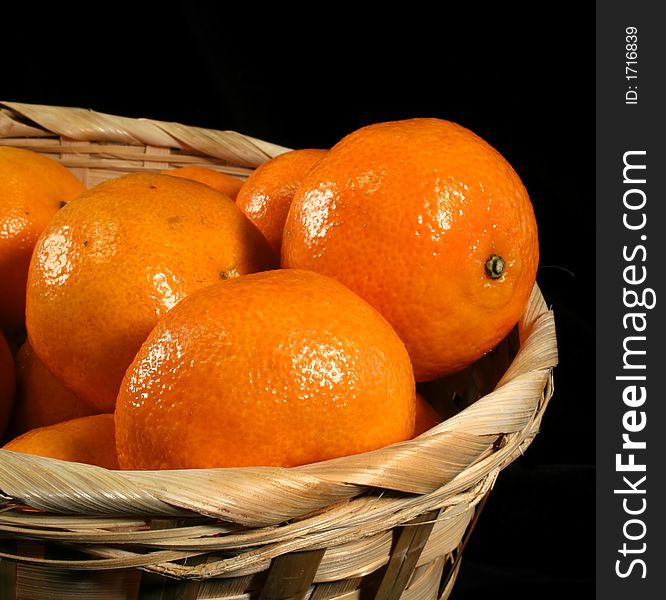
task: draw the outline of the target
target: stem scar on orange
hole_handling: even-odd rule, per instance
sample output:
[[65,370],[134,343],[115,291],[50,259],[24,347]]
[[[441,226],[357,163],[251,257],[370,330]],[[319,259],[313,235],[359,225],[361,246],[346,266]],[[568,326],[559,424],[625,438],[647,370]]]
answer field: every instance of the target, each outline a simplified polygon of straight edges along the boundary
[[536,220],[527,191],[511,165],[485,141],[461,125],[435,118],[421,118],[368,125],[341,139],[305,177],[294,198],[284,227],[281,266],[313,270],[339,279],[375,307],[390,322],[408,347],[417,381],[430,380],[461,369],[491,350],[514,326],[524,310],[535,281],[539,252]]

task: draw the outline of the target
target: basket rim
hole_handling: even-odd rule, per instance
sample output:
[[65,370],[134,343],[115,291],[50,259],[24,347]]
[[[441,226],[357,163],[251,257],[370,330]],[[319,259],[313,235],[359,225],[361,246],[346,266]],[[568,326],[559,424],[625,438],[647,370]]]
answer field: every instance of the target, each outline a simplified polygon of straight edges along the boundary
[[521,345],[507,372],[495,390],[418,437],[373,451],[296,467],[244,467],[153,471],[109,471],[100,467],[0,450],[0,486],[4,504],[21,504],[42,510],[72,514],[122,514],[175,515],[199,514],[245,524],[274,524],[350,500],[373,488],[419,497],[426,504],[435,497],[437,501],[465,494],[497,473],[523,453],[538,431],[541,419],[552,395],[552,372],[557,362],[557,347],[552,310],[548,309],[536,283],[528,306],[519,324]]
[[[554,317],[536,282],[519,325],[519,350],[495,389],[458,413],[418,437],[370,452],[291,468],[257,467],[163,471],[110,471],[97,467],[0,450],[0,501],[6,505],[19,504],[48,511],[72,514],[129,514],[167,515],[200,514],[246,524],[274,524],[353,499],[372,488],[401,495],[417,495],[426,505],[432,495],[439,502],[482,488],[531,444],[553,391],[552,375],[558,359]],[[63,153],[76,152],[76,140],[90,144],[126,143],[154,146],[161,143],[227,161],[240,167],[255,166],[288,149],[235,132],[209,130],[180,124],[115,116],[80,108],[47,106],[0,101],[0,142],[61,137],[56,146]]]
[[[522,455],[539,431],[541,420],[553,394],[553,372],[559,360],[554,316],[536,282],[525,310],[510,339],[517,338],[517,349],[502,366],[493,389],[478,395],[470,405],[417,437],[373,451],[291,468],[251,467],[150,471],[111,471],[100,467],[28,455],[0,448],[0,532],[17,542],[14,551],[0,551],[0,556],[19,568],[99,571],[137,569],[177,579],[244,578],[265,570],[279,578],[283,572],[273,560],[280,556],[297,572],[307,560],[321,583],[341,577],[361,577],[387,564],[382,586],[405,588],[409,576],[428,570],[427,584],[447,598],[460,566],[460,556],[486,499],[502,469]],[[155,169],[174,158],[201,161],[240,175],[288,149],[234,132],[222,132],[144,119],[129,119],[82,109],[0,102],[0,145],[33,145],[73,169],[93,169],[111,158],[127,169],[128,157],[142,168]],[[36,556],[20,544],[27,539],[50,548],[48,556]],[[57,553],[61,545],[84,552],[83,559]],[[389,546],[392,552],[363,556],[364,545],[380,550]]]
[[124,117],[77,107],[34,104],[0,100],[0,145],[13,141],[27,143],[57,137],[66,145],[67,152],[82,152],[86,148],[77,148],[76,142],[104,143],[140,147],[167,148],[193,153],[234,166],[244,168],[255,168],[270,158],[291,150],[286,147],[232,130],[220,130],[186,125],[178,122],[164,121],[147,118]]

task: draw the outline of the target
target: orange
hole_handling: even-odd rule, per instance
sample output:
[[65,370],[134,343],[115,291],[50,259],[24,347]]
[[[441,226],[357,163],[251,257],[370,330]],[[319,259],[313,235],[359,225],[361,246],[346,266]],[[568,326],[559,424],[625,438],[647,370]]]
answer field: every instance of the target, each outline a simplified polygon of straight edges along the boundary
[[1,329],[0,332],[0,440],[6,429],[14,401],[15,387],[15,374],[14,359],[10,348]]
[[93,410],[85,403],[79,399],[62,385],[43,364],[33,351],[30,343],[27,339],[16,354],[16,396],[9,426],[9,435],[15,437],[31,429],[53,424],[78,417],[93,414]]
[[115,444],[114,418],[112,414],[100,414],[77,418],[31,430],[8,442],[3,448],[7,450],[68,461],[95,465],[110,469],[117,469],[118,465]]
[[375,449],[414,436],[415,384],[406,348],[387,322],[369,305],[337,281],[311,272],[294,270],[276,270],[241,277],[207,286],[185,299],[157,323],[128,370],[119,393],[115,415],[118,455],[122,469],[168,469],[247,466],[251,465],[292,466]]
[[18,336],[24,329],[25,295],[28,266],[33,249],[39,235],[62,205],[84,191],[84,185],[67,169],[52,159],[29,150],[10,147],[0,147],[0,280],[2,287],[0,298],[0,327],[9,336]]
[[503,157],[485,141],[461,125],[435,118],[420,118],[369,125],[347,135],[307,174],[294,198],[284,229],[281,266],[313,270],[339,279],[380,311],[400,335],[409,350],[417,381],[427,381],[461,369],[492,349],[511,329],[522,314],[535,281],[539,252],[536,222],[530,198],[517,173]]
[[191,292],[212,282],[272,267],[274,262],[269,246],[260,233],[229,198],[210,187],[190,180],[159,174],[131,174],[99,184],[72,201],[55,216],[37,243],[30,266],[27,293],[26,323],[31,345],[37,355],[58,380],[97,412],[113,412],[116,396],[125,371],[144,340],[159,318]]
[[429,430],[444,420],[426,399],[421,394],[417,393],[416,398],[415,427],[415,435],[419,435]]
[[321,158],[328,152],[322,149],[297,149],[277,156],[264,163],[251,173],[238,194],[236,203],[265,236],[278,256],[280,255],[283,229],[292,199],[302,179]]
[[214,188],[223,193],[234,201],[243,183],[243,180],[218,171],[212,168],[192,165],[162,171],[162,173],[176,177],[194,180]]

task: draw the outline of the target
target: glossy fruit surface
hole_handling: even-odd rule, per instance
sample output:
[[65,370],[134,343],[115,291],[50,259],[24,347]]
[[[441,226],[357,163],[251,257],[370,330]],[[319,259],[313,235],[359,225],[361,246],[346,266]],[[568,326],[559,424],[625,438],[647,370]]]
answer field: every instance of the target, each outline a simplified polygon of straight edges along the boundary
[[121,468],[142,469],[229,467],[257,465],[292,466],[370,450],[412,437],[414,432],[415,384],[406,348],[383,317],[339,282],[312,272],[292,270],[277,270],[245,276],[208,286],[185,299],[156,325],[126,373],[116,406],[116,436]]
[[241,189],[236,199],[238,205],[253,223],[257,226],[267,239],[278,257],[280,254],[283,229],[292,199],[303,178],[328,151],[321,149],[297,149],[277,156],[259,166],[248,178]]
[[201,183],[160,174],[134,174],[107,181],[92,188],[71,202],[55,216],[37,243],[30,267],[27,294],[26,324],[32,347],[47,368],[69,389],[98,412],[112,412],[123,375],[140,346],[159,318],[190,293],[213,282],[272,267],[274,258],[265,239],[228,197]]
[[427,381],[461,369],[492,349],[519,320],[534,285],[539,256],[536,221],[527,191],[513,168],[495,149],[469,130],[449,121],[423,118],[369,125],[346,136],[307,174],[293,200],[283,233],[282,258],[283,267],[313,270],[337,278],[374,306],[393,326],[408,347],[417,380]]
[[2,288],[0,295],[0,327],[7,335],[18,336],[24,328],[26,282],[31,253],[40,234],[62,205],[84,191],[84,185],[67,169],[52,159],[32,151],[19,148],[0,146],[0,284]]

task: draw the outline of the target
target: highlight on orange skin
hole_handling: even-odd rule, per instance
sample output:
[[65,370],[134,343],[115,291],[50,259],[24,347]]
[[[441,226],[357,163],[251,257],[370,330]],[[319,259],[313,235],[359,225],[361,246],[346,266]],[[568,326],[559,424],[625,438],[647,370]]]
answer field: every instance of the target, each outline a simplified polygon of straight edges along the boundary
[[290,151],[279,155],[264,163],[251,173],[238,194],[236,202],[239,207],[258,228],[270,243],[276,256],[280,257],[283,230],[291,202],[304,176],[327,154],[327,150],[304,148]]
[[312,272],[282,269],[247,275],[210,285],[189,296],[159,321],[127,370],[116,404],[116,432],[120,466],[129,469],[164,469],[253,466],[294,466],[371,450],[413,437],[415,416],[413,375],[406,349],[388,323],[375,310],[339,282]]
[[522,315],[535,282],[539,253],[536,221],[528,193],[515,170],[493,147],[464,127],[444,120],[422,118],[369,125],[349,134],[335,145],[304,178],[293,199],[283,232],[281,267],[312,270],[336,278],[369,302],[389,321],[408,347],[417,381],[430,381],[464,368],[491,350],[504,338]]
[[0,327],[9,338],[20,339],[25,329],[25,308],[26,282],[31,254],[40,234],[63,205],[84,191],[86,187],[66,168],[53,159],[30,150],[0,145],[0,283],[2,290],[0,294]]
[[266,240],[232,200],[211,187],[190,180],[154,173],[128,174],[96,185],[65,206],[51,221],[37,243],[31,261],[26,298],[26,323],[31,345],[42,362],[63,384],[97,412],[112,412],[123,375],[145,338],[158,320],[186,296],[201,287],[219,280],[274,267],[276,261]]

